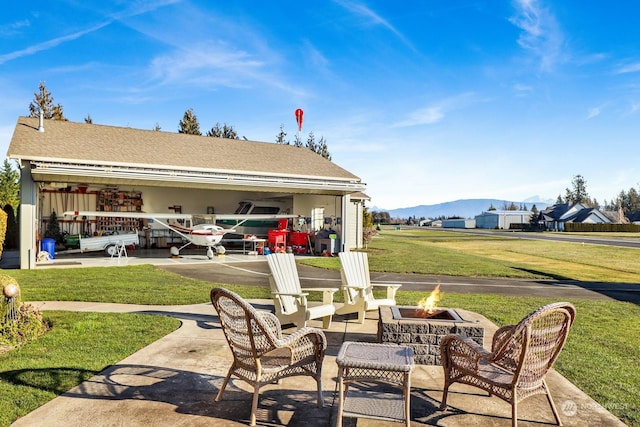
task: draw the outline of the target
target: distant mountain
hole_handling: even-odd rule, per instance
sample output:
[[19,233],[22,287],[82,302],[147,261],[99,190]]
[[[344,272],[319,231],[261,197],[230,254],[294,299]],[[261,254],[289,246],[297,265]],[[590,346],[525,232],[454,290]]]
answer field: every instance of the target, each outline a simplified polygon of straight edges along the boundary
[[547,205],[551,205],[555,204],[556,199],[544,198],[538,195],[527,198],[521,202],[531,204],[536,204],[537,207],[539,202]]
[[412,207],[393,209],[382,209],[374,207],[369,208],[369,211],[387,211],[392,218],[407,218],[411,217],[422,218],[427,218],[450,217],[457,216],[465,218],[473,218],[478,215],[489,210],[491,206],[500,211],[506,205],[508,206],[512,203],[518,207],[523,204],[529,210],[535,203],[537,210],[542,210],[553,204],[543,201],[535,201],[530,198],[525,201],[508,201],[497,199],[465,199],[431,205],[423,205]]

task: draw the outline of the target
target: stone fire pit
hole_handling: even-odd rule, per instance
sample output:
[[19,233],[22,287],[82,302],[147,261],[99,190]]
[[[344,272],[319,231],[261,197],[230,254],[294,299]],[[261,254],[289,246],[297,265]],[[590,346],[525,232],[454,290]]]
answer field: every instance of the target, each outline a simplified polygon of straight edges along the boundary
[[431,316],[418,307],[396,306],[380,306],[379,310],[378,333],[378,342],[399,344],[411,347],[414,352],[414,360],[416,364],[431,365],[440,365],[440,350],[439,345],[442,338],[448,334],[463,334],[483,346],[484,334],[484,328],[477,319],[474,319],[470,312],[447,308],[437,308]]

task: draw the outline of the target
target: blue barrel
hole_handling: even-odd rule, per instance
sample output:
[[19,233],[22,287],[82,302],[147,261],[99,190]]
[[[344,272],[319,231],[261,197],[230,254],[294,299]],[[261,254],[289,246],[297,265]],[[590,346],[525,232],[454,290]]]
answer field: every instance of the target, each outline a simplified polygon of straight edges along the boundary
[[44,238],[42,241],[42,250],[48,252],[50,256],[50,260],[55,258],[55,240],[50,238]]

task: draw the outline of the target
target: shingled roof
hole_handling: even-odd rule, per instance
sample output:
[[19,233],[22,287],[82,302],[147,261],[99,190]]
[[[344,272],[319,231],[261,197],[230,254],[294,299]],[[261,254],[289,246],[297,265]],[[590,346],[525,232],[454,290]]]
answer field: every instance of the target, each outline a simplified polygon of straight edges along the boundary
[[170,175],[196,173],[201,176],[225,174],[235,176],[262,178],[266,177],[277,181],[283,179],[295,179],[306,181],[329,182],[333,185],[346,185],[350,192],[363,190],[364,186],[358,177],[319,155],[306,149],[289,145],[201,136],[54,120],[45,120],[43,133],[38,130],[39,118],[19,117],[8,151],[8,157],[32,163],[32,173],[46,173],[58,167],[90,168],[95,175],[103,168],[115,178],[114,170],[121,168],[138,168],[142,170],[158,170]]

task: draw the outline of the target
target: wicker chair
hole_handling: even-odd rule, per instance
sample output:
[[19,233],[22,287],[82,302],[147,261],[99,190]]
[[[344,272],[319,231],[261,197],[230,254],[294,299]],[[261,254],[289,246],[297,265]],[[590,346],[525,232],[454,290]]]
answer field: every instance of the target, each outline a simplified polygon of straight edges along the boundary
[[[282,324],[294,323],[297,327],[305,327],[308,320],[323,318],[323,328],[328,329],[331,324],[332,316],[336,311],[333,301],[334,293],[339,290],[335,288],[301,288],[301,286],[294,255],[290,253],[274,253],[266,256],[271,273],[269,277],[271,292],[273,298],[276,315]],[[323,304],[309,304],[307,297],[313,291],[323,293]]]
[[[368,259],[366,252],[339,252],[341,267],[342,288],[345,304],[336,310],[336,314],[358,313],[358,322],[364,323],[366,311],[377,310],[379,306],[390,305],[395,305],[395,295],[401,284],[379,284],[371,283],[370,278]],[[374,287],[382,287],[386,288],[386,298],[376,299],[373,294]]]
[[314,378],[317,384],[317,405],[323,407],[321,373],[326,347],[326,337],[320,329],[308,327],[299,329],[293,334],[283,337],[278,319],[270,312],[257,310],[236,294],[223,288],[214,288],[211,292],[211,300],[217,312],[227,341],[233,355],[233,362],[215,400],[220,401],[232,374],[248,383],[254,388],[250,422],[252,426],[256,424],[256,412],[260,387],[277,381],[285,377],[305,375]]
[[441,410],[446,410],[448,390],[452,383],[465,383],[487,391],[491,395],[495,395],[512,405],[512,425],[517,427],[517,406],[519,402],[533,395],[540,394],[546,395],[557,424],[562,425],[545,380],[546,374],[553,364],[563,347],[575,317],[575,308],[571,303],[561,302],[547,305],[531,313],[518,324],[502,327],[494,334],[491,353],[487,351],[475,342],[463,336],[449,335],[443,338],[440,347],[445,379]]

